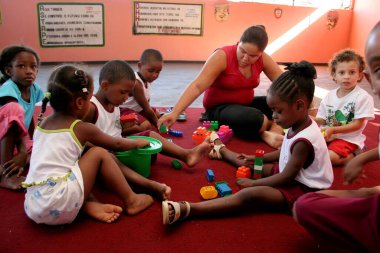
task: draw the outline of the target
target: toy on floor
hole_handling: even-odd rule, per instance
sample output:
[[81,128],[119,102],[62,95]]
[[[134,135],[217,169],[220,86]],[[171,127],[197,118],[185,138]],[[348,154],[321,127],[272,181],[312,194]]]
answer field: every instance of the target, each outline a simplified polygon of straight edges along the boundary
[[211,132],[207,131],[205,127],[199,127],[193,132],[192,136],[192,140],[197,144],[198,144],[202,143],[209,135],[210,137]]
[[218,130],[219,127],[218,122],[219,121],[203,121],[203,127],[204,127],[209,131],[214,131]]
[[170,130],[167,131],[168,134],[176,137],[182,137],[183,136],[183,132],[170,129]]
[[[180,116],[179,114],[176,120],[180,122],[188,120],[187,119],[187,117],[185,112],[184,111],[180,113]],[[166,109],[166,113],[168,113],[172,112],[173,108],[174,107],[170,107]]]
[[214,186],[204,186],[200,189],[200,193],[202,197],[202,198],[206,200],[216,198],[218,195],[218,193]]
[[216,181],[215,186],[220,196],[222,197],[230,195],[232,195],[232,189],[228,186],[227,182],[223,181],[219,182],[217,182]]
[[221,141],[225,144],[229,141],[230,141],[233,136],[233,132],[231,128],[228,127],[230,126],[225,125],[221,125],[217,133]]
[[136,122],[138,119],[136,114],[135,113],[131,113],[129,114],[123,115],[120,117],[120,121],[123,123],[130,122]]
[[245,166],[242,166],[238,167],[238,168],[236,172],[236,178],[251,178],[251,172],[250,168],[249,168]]
[[161,126],[160,124],[159,131],[161,133],[167,133],[167,129],[165,125],[163,123]]
[[254,179],[258,179],[262,178],[263,161],[264,151],[260,149],[257,149],[255,153],[255,159],[254,164],[253,177]]
[[207,169],[206,174],[207,179],[209,182],[213,182],[215,180],[215,176],[213,170],[211,169]]
[[182,168],[182,164],[177,160],[172,160],[171,162],[171,166],[176,169],[179,170]]

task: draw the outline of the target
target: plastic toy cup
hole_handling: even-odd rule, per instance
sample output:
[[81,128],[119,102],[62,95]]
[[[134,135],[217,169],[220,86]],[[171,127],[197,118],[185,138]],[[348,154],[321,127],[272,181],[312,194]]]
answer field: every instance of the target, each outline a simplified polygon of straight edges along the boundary
[[116,152],[116,156],[121,162],[141,175],[145,177],[150,177],[150,169],[151,165],[152,155],[156,154],[162,150],[162,143],[158,140],[150,137],[142,136],[129,136],[128,139],[139,139],[139,138],[148,140],[150,142],[150,146],[143,148],[139,149],[135,149],[121,152]]

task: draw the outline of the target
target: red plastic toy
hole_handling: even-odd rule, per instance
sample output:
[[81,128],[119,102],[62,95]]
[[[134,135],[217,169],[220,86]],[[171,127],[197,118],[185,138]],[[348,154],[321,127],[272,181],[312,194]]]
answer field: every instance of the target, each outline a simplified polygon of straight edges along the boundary
[[251,172],[250,168],[249,168],[245,166],[241,166],[237,169],[236,174],[236,178],[251,178]]

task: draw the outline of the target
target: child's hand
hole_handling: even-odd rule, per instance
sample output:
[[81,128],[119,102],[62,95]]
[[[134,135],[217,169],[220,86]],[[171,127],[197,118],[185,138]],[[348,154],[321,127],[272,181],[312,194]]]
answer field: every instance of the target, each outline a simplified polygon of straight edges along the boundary
[[135,140],[137,143],[137,148],[142,148],[150,146],[150,142],[148,140],[142,139],[135,139]]
[[239,178],[236,180],[236,184],[239,186],[243,188],[250,187],[254,186],[254,180],[247,178]]
[[347,184],[352,184],[356,179],[360,178],[364,178],[365,176],[363,172],[363,168],[361,164],[356,162],[358,160],[354,159],[347,163],[347,164],[344,169],[344,183]]
[[329,140],[334,133],[334,131],[333,127],[325,127],[321,128],[321,129],[324,134],[324,136],[325,140]]
[[245,161],[247,165],[253,164],[254,160],[255,160],[255,156],[254,155],[238,154],[236,157],[237,160],[243,160]]
[[9,177],[17,173],[17,178],[18,176],[19,178],[24,171],[24,167],[26,166],[27,162],[27,153],[21,152],[18,154],[10,160],[3,164],[5,169],[4,168],[3,174],[7,177]]
[[123,122],[122,124],[123,132],[127,131],[128,129],[136,125],[138,125],[138,122],[136,121],[130,121],[126,122]]

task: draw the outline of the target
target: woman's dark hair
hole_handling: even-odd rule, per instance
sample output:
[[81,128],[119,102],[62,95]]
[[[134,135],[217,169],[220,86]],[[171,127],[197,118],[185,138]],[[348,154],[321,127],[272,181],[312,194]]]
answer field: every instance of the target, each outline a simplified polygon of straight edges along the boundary
[[267,93],[274,94],[279,96],[281,100],[288,101],[288,103],[293,103],[304,94],[308,100],[310,104],[313,100],[315,87],[314,80],[312,80],[316,78],[316,70],[314,66],[310,63],[306,61],[302,61],[298,63],[286,63],[285,72],[280,75],[277,79],[273,81]]
[[101,68],[99,76],[99,85],[100,83],[101,85],[102,81],[107,81],[112,84],[117,82],[124,78],[126,78],[133,81],[137,79],[136,78],[133,70],[127,62],[120,60],[113,60],[108,62]]
[[42,110],[39,118],[41,118],[43,114],[46,110],[46,106],[49,101],[50,104],[55,111],[68,111],[72,101],[79,97],[87,98],[93,85],[93,80],[91,76],[87,73],[83,71],[72,65],[63,65],[56,68],[50,75],[48,83],[47,92],[42,102]]
[[268,43],[268,36],[264,26],[262,25],[256,25],[248,28],[244,31],[240,39],[240,42],[245,43],[251,43],[257,45],[257,46],[260,51],[264,51]]
[[11,77],[6,74],[6,67],[9,67],[14,59],[19,53],[23,52],[27,52],[33,54],[35,57],[39,66],[40,62],[40,59],[37,53],[31,48],[25,46],[19,45],[15,45],[17,46],[12,46],[4,48],[0,56],[0,70],[3,76],[2,76],[0,80],[0,84],[2,84]]

